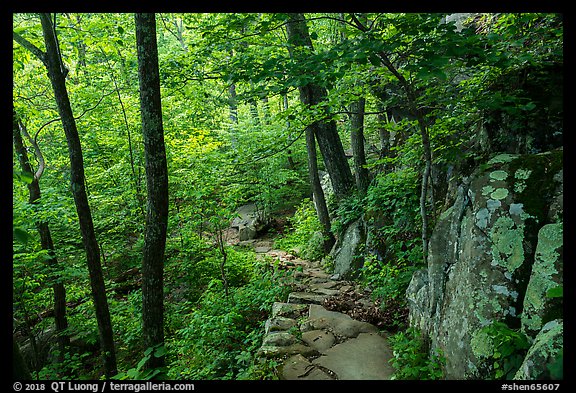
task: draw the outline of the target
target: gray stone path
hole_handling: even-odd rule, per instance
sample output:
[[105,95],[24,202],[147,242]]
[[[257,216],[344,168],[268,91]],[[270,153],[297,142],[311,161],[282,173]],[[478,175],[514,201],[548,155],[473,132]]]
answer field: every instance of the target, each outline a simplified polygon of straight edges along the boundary
[[265,254],[276,259],[279,265],[293,270],[296,281],[293,286],[298,289],[290,294],[286,303],[277,303],[273,305],[270,319],[266,321],[265,336],[258,355],[266,357],[272,357],[281,361],[278,371],[279,378],[287,380],[389,380],[394,371],[388,362],[393,356],[384,332],[372,324],[354,319],[343,313],[327,310],[322,306],[324,299],[332,295],[353,290],[355,286],[353,282],[332,280],[329,274],[324,271],[318,262],[305,261],[283,251],[272,249],[271,243],[254,241],[253,245],[257,253]]

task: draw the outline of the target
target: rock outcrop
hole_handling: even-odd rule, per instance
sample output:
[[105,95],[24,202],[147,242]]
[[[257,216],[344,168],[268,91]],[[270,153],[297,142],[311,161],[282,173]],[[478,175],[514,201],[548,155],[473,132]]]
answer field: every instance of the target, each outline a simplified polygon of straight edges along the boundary
[[230,227],[238,230],[238,237],[240,241],[245,241],[253,239],[257,237],[258,232],[264,228],[266,221],[264,214],[259,210],[255,204],[249,203],[238,208],[236,213],[237,215],[233,220]]
[[[558,320],[561,327],[561,298],[547,298],[547,291],[562,285],[562,198],[563,189],[562,168],[562,149],[541,154],[527,155],[500,154],[481,166],[460,185],[454,204],[440,215],[430,240],[427,268],[415,273],[407,291],[410,324],[420,329],[430,340],[432,350],[441,349],[446,359],[445,373],[448,379],[487,379],[492,367],[477,356],[480,330],[494,322],[503,322],[513,329],[521,329],[534,344],[528,353],[531,358],[545,355],[534,355],[542,346],[537,337],[547,334],[543,330],[551,320]],[[539,375],[531,367],[536,363],[527,358],[518,377]]]

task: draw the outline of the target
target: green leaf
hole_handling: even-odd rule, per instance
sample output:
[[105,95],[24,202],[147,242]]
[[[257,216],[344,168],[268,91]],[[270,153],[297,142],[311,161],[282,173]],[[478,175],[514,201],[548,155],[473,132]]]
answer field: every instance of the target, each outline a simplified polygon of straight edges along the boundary
[[31,235],[26,231],[23,229],[14,226],[13,231],[13,236],[16,240],[25,245],[26,245],[29,240],[31,239]]
[[154,352],[154,356],[158,358],[164,356],[167,352],[166,347],[163,345],[159,346]]
[[[140,370],[149,359],[150,358],[149,356],[145,356],[145,357],[141,359],[137,365],[136,370]],[[131,373],[129,372],[135,369],[133,369],[129,370],[128,373]]]
[[379,57],[372,53],[369,55],[369,59],[372,65],[377,66],[379,66],[380,65],[380,61]]
[[21,172],[13,172],[13,179],[15,179],[23,182],[27,184],[31,184],[34,179],[34,175],[32,173],[24,171],[19,171]]
[[124,29],[120,26],[118,26],[117,29],[120,35],[121,33],[121,35],[124,34]]
[[549,289],[546,294],[546,297],[549,298],[563,298],[563,287],[564,286],[560,285]]

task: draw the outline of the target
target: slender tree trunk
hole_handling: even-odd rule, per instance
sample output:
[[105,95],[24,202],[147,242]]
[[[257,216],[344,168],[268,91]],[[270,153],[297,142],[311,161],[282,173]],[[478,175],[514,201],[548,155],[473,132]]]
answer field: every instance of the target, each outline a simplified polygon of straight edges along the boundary
[[[342,199],[349,195],[354,186],[354,181],[338,132],[335,121],[331,120],[319,120],[310,125],[314,133],[323,157],[324,164],[330,176],[335,195],[338,199]],[[312,51],[313,48],[305,18],[300,12],[295,14],[289,14],[289,21],[287,24],[287,29],[289,49],[292,57],[297,59],[297,54],[301,48],[307,48]],[[313,107],[325,101],[327,97],[327,93],[326,89],[313,83],[310,83],[304,86],[299,86],[300,99],[303,104],[308,107]],[[330,117],[326,112],[326,118]]]
[[[257,101],[255,98],[251,98],[249,101],[250,106],[250,110],[254,125],[258,127],[259,127],[261,123],[260,120],[260,116],[258,108]],[[254,84],[251,80],[251,88],[254,89]]]
[[309,178],[315,206],[318,218],[323,228],[324,239],[324,251],[329,252],[336,241],[332,232],[330,219],[328,210],[318,171],[315,138],[311,128],[306,129],[306,144],[308,155],[308,160]]
[[113,82],[118,100],[122,111],[124,122],[126,128],[127,138],[132,176],[136,193],[136,198],[139,209],[143,216],[145,215],[144,208],[145,203],[141,185],[140,176],[136,173],[135,164],[134,151],[132,141],[132,137],[128,120],[125,108],[123,101],[121,97],[120,90],[115,77],[114,76],[114,71],[108,62],[105,52],[102,49],[101,53],[105,56],[110,72],[110,76]]
[[[60,361],[64,360],[64,352],[70,341],[69,336],[65,332],[68,326],[66,315],[66,291],[63,283],[59,281],[59,277],[52,277],[56,282],[52,284],[54,296],[54,315],[57,338],[60,354]],[[13,111],[13,136],[14,148],[18,158],[22,171],[26,172],[33,173],[32,167],[29,160],[28,155],[21,136],[21,129],[24,130],[24,126],[19,119],[14,109]],[[52,267],[55,271],[59,271],[58,262],[54,251],[54,247],[48,223],[44,222],[37,222],[36,226],[40,236],[42,249],[47,251],[49,257],[47,264]],[[29,194],[29,203],[33,205],[39,202],[41,195],[39,180],[43,170],[44,161],[37,145],[33,146],[38,153],[37,153],[41,166],[34,176],[32,182],[28,184]]]
[[[287,151],[287,158],[290,170],[295,170],[296,166],[292,156],[292,152],[290,148],[288,148]],[[288,110],[288,98],[287,94],[283,94],[283,110],[286,111]],[[286,124],[288,130],[290,130],[290,121],[288,120]]]
[[101,269],[99,249],[94,230],[92,218],[85,187],[85,180],[82,150],[79,136],[66,87],[66,79],[67,71],[64,67],[60,57],[54,27],[48,14],[44,13],[40,15],[46,49],[46,53],[41,57],[47,68],[67,141],[70,161],[71,188],[77,211],[83,243],[85,249],[99,333],[100,342],[106,376],[110,378],[117,373],[116,359],[113,336],[113,332],[106,295],[106,291]]
[[236,86],[233,82],[229,87],[229,95],[228,99],[229,107],[229,117],[231,124],[231,134],[230,138],[232,147],[235,152],[238,148],[238,139],[236,134],[237,130],[238,120],[238,111],[236,93]]
[[[163,275],[168,216],[168,179],[162,115],[155,14],[135,14],[136,35],[142,128],[145,153],[146,173],[148,198],[144,252],[142,264],[142,310],[144,343],[147,348],[162,346],[164,342],[164,329],[163,320],[164,310]],[[164,366],[164,357],[151,356],[146,365],[147,369]]]
[[353,152],[356,186],[361,195],[365,195],[369,185],[369,174],[366,165],[366,159],[364,145],[364,121],[365,99],[361,97],[358,101],[354,102],[350,105],[351,117],[351,144]]

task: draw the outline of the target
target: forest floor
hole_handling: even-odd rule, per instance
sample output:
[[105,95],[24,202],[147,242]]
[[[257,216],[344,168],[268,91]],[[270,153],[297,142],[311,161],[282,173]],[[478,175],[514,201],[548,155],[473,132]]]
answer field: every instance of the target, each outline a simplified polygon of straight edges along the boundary
[[369,292],[360,288],[355,281],[334,280],[319,261],[310,261],[304,260],[286,251],[274,249],[274,239],[265,237],[239,243],[246,246],[251,245],[259,258],[268,259],[276,268],[292,271],[291,292],[286,303],[274,303],[270,319],[266,321],[266,329],[259,355],[280,359],[280,365],[277,370],[278,378],[288,380],[383,380],[390,379],[394,371],[389,362],[393,355],[387,339],[387,332],[381,329],[382,316],[378,305],[371,301]]

